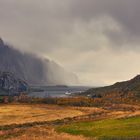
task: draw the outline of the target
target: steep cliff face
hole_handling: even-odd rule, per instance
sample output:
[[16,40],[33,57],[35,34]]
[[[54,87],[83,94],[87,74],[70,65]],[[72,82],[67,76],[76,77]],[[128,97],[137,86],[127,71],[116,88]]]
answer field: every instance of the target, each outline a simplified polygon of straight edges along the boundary
[[0,92],[1,90],[0,95],[8,95],[6,94],[11,95],[17,95],[21,93],[22,92],[27,92],[28,88],[28,84],[24,81],[18,78],[13,74],[8,72],[1,72],[0,70]]
[[29,84],[34,85],[48,85],[69,84],[77,84],[78,81],[76,76],[74,74],[67,72],[61,67],[57,64],[56,63],[46,59],[46,60],[43,59],[31,54],[25,53],[23,53],[4,43],[2,39],[0,39],[0,71],[12,72],[13,73],[18,77],[28,82]]

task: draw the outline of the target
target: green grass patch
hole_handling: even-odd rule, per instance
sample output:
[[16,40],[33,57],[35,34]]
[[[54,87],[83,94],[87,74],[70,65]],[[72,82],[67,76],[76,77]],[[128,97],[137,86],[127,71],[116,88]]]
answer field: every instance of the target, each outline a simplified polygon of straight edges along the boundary
[[59,132],[63,132],[75,135],[82,135],[88,137],[95,137],[99,139],[100,140],[124,140],[128,139],[129,140],[129,138],[134,139],[140,139],[140,117],[134,117],[130,118],[120,119],[115,119],[105,120],[93,122],[86,122],[74,123],[66,125],[61,126],[56,128],[57,131]]

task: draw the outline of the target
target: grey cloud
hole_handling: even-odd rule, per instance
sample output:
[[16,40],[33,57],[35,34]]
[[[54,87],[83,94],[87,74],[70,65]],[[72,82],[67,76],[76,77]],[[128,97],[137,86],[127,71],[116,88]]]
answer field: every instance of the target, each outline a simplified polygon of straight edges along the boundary
[[[122,26],[122,32],[117,32],[112,30],[104,32],[109,38],[120,46],[130,40],[135,42],[135,41],[139,42],[140,28],[139,30],[140,19],[139,15],[140,11],[139,9],[140,1],[138,0],[118,0],[120,1],[112,0],[86,0],[88,1],[82,0],[64,0],[60,1],[52,0],[43,1],[37,0],[28,0],[23,1],[11,0],[4,0],[6,1],[1,0],[0,3],[1,7],[0,8],[1,25],[5,26],[9,26],[9,22],[10,20],[10,25],[14,29],[10,32],[18,31],[16,32],[22,32],[23,38],[27,38],[23,36],[38,38],[42,42],[48,43],[49,45],[58,41],[63,37],[63,35],[71,33],[72,30],[74,30],[74,24],[77,22],[84,22],[88,24],[90,21],[105,15],[110,16],[117,22]],[[32,40],[28,40],[29,43]],[[24,25],[24,29],[22,29],[23,27]]]
[[[59,62],[63,65],[68,69],[77,73],[82,77],[86,79],[90,79],[91,77],[88,73],[97,73],[92,76],[96,78],[93,81],[94,84],[96,80],[99,80],[97,76],[102,75],[106,79],[106,75],[112,75],[116,73],[114,63],[116,64],[117,51],[118,52],[129,56],[129,52],[135,53],[131,55],[135,61],[135,56],[140,50],[139,46],[140,44],[140,27],[139,29],[140,21],[140,7],[140,0],[59,0],[26,0],[22,1],[16,0],[0,0],[0,35],[8,42],[14,46],[24,51],[35,52],[33,53],[39,54],[45,57],[49,57]],[[121,55],[120,60],[122,57],[122,64],[119,60],[120,67],[124,67],[126,61],[126,67],[129,67],[128,62]],[[133,69],[131,71],[131,75],[137,71]],[[111,58],[110,66],[106,65],[108,62]],[[106,81],[101,81],[104,83],[109,83],[107,79]],[[119,70],[118,74],[123,75]],[[107,61],[102,61],[106,58],[107,56]],[[110,52],[114,55],[109,56]],[[130,74],[126,74],[126,77]],[[112,72],[109,70],[110,68]],[[109,81],[113,81],[113,79]]]
[[[134,48],[138,49],[135,44],[139,44],[140,34],[140,27],[139,29],[140,21],[140,10],[139,5],[140,7],[140,1],[138,0],[114,0],[87,0],[89,1],[81,0],[79,3],[79,0],[77,0],[72,2],[72,15],[76,16],[76,18],[79,18],[87,21],[88,22],[93,19],[100,16],[107,15],[111,17],[122,26],[122,32],[110,31],[105,32],[106,34],[110,39],[112,41],[113,41],[118,44],[114,44],[114,48],[123,48],[122,46],[126,43],[128,43],[132,45],[131,49],[132,48],[134,51]],[[129,48],[127,49],[130,49],[130,46]]]

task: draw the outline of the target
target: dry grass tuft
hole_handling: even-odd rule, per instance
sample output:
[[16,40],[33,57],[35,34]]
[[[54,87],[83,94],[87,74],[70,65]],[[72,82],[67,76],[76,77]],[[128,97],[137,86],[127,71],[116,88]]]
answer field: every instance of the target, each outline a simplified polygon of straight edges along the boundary
[[24,132],[24,134],[21,134],[21,135],[17,137],[10,138],[7,140],[91,140],[88,138],[86,138],[82,136],[74,136],[67,134],[63,133],[59,134],[55,132],[53,128],[45,126],[37,126],[39,127],[29,128],[25,130],[23,130]]

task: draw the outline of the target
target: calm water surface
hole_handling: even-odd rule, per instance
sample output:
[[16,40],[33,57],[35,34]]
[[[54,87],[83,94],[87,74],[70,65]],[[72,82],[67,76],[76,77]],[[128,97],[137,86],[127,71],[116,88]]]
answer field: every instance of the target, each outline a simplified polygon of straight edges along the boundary
[[42,98],[53,97],[67,97],[72,93],[76,93],[85,91],[89,89],[89,87],[75,86],[68,87],[64,86],[65,87],[36,87],[32,88],[35,90],[33,91],[31,91],[29,95],[29,96],[34,97],[42,97],[40,98],[44,97]]

